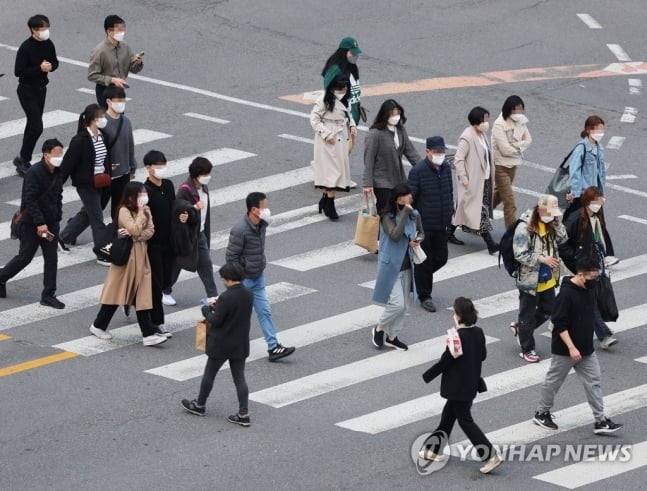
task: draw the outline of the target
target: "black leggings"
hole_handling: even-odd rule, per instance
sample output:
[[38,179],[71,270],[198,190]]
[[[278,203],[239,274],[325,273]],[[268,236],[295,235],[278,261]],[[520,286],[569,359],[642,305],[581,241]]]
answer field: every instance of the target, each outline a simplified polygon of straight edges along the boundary
[[[248,414],[248,398],[249,392],[244,373],[245,365],[245,359],[229,359],[230,370],[236,388],[239,405],[239,414],[243,416]],[[216,358],[208,357],[200,387],[200,392],[197,401],[198,406],[204,406],[211,392],[215,378],[219,370],[228,359],[222,358]]]

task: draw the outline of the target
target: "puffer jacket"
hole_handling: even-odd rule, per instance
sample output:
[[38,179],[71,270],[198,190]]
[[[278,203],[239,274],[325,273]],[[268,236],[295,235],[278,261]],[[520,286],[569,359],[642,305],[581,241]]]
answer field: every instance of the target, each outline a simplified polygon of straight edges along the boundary
[[232,228],[230,232],[229,240],[226,251],[226,261],[238,263],[243,267],[245,278],[254,279],[258,278],[263,272],[266,266],[266,260],[264,252],[265,240],[267,223],[262,219],[258,225],[253,224],[247,215],[237,222]]
[[[536,294],[538,282],[541,260],[545,257],[542,251],[542,243],[537,234],[530,236],[528,229],[528,223],[533,210],[529,209],[520,217],[520,221],[515,230],[513,241],[513,250],[515,258],[520,264],[519,271],[516,278],[516,285],[519,290],[525,293]],[[552,230],[552,241],[551,248],[552,256],[559,259],[558,246],[565,243],[568,238],[566,230],[560,219],[559,225],[555,228],[552,223],[548,225],[547,229]],[[559,269],[554,273],[558,281]]]

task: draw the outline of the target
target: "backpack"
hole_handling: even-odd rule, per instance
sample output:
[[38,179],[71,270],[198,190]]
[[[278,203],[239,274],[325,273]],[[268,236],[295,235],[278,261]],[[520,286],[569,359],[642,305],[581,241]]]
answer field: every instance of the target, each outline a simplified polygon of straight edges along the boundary
[[516,277],[520,264],[514,256],[513,245],[513,241],[516,228],[523,220],[517,219],[514,223],[507,227],[500,240],[499,247],[499,251],[498,264],[500,269],[502,261],[505,269],[511,277]]

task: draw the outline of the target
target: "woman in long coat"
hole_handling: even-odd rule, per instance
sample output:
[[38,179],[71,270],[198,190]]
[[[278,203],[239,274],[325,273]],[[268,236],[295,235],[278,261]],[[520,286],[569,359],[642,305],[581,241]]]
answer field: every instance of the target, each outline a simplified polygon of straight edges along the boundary
[[332,221],[339,218],[334,205],[335,192],[339,190],[348,192],[350,183],[349,140],[357,135],[357,129],[348,107],[349,87],[350,83],[346,75],[339,75],[329,82],[324,94],[317,99],[310,116],[310,123],[315,132],[313,165],[314,169],[314,181],[315,187],[324,189],[322,197],[318,204],[319,213],[323,211]]
[[168,337],[157,333],[157,329],[152,323],[150,316],[152,308],[152,281],[150,265],[147,252],[147,242],[154,234],[154,225],[148,204],[148,195],[142,182],[130,181],[124,189],[118,212],[118,228],[120,235],[129,235],[133,242],[131,251],[127,264],[122,266],[111,264],[104,285],[100,300],[101,306],[96,318],[90,328],[91,333],[101,339],[111,339],[113,335],[108,332],[108,325],[118,307],[122,305],[135,305],[138,323],[142,332],[144,347],[160,344],[166,341]]
[[453,237],[456,227],[461,226],[463,231],[482,236],[491,255],[499,251],[499,246],[492,238],[490,232],[492,228],[491,220],[493,211],[493,190],[495,170],[492,160],[490,147],[486,134],[489,128],[489,112],[481,107],[474,107],[468,115],[470,126],[464,130],[460,137],[454,161],[457,183],[457,205],[450,233]]

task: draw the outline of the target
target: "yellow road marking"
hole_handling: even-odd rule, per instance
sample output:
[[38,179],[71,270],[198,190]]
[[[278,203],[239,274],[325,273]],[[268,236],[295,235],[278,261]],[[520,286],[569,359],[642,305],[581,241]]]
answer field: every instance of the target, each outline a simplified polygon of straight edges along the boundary
[[0,377],[6,376],[57,362],[79,356],[77,353],[65,351],[60,353],[39,358],[7,367],[0,368]]
[[0,335],[0,341],[7,340],[7,339],[11,339],[11,337],[7,335],[1,334]]

